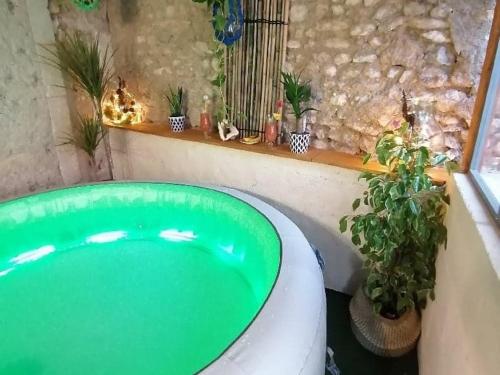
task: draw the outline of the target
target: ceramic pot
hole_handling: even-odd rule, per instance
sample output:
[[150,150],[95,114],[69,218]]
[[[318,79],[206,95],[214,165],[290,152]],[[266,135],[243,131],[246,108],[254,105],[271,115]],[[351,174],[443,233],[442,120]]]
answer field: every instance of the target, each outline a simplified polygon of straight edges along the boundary
[[310,140],[310,133],[306,132],[301,133],[293,132],[290,135],[290,149],[292,153],[301,154],[305,153],[308,151]]
[[174,132],[183,132],[185,127],[185,116],[180,116],[176,117],[169,117],[170,126],[173,133]]
[[421,327],[420,318],[415,309],[408,311],[398,319],[388,319],[374,313],[370,302],[361,289],[358,290],[351,300],[349,307],[351,318],[351,327],[355,336],[362,346],[375,354],[386,357],[399,357],[409,352],[415,347],[419,337]]

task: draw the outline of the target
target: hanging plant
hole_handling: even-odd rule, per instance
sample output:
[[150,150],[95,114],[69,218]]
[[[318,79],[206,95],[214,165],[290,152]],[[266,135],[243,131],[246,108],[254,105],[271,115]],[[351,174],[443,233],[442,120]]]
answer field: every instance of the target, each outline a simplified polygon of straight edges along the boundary
[[192,0],[197,3],[206,3],[208,7],[212,12],[212,23],[215,33],[216,39],[228,46],[232,45],[241,38],[243,31],[244,18],[241,0]]
[[80,9],[87,11],[90,11],[95,9],[98,8],[99,4],[100,4],[100,0],[72,0],[73,4]]

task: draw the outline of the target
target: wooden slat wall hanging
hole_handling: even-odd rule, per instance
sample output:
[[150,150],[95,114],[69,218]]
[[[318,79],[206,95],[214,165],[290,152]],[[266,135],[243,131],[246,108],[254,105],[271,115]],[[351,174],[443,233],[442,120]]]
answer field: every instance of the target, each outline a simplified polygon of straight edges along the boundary
[[227,76],[225,88],[228,106],[231,108],[230,119],[239,129],[241,138],[264,133],[264,125],[268,114],[272,114],[275,110],[276,101],[283,98],[283,89],[280,83],[280,75],[286,56],[286,43],[288,28],[289,0],[243,0],[245,19],[243,36],[234,46],[232,50],[228,48],[226,56],[226,70]]

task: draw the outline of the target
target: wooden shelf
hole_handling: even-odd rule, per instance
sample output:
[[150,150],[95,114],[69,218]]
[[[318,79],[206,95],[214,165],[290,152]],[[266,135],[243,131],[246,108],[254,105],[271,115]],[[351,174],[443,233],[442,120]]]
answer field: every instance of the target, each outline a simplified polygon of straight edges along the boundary
[[[251,145],[247,145],[237,141],[229,141],[223,142],[216,133],[211,133],[207,139],[200,129],[187,129],[183,132],[179,133],[173,133],[168,124],[160,123],[146,123],[142,124],[132,125],[127,126],[107,125],[110,128],[136,132],[174,139],[186,141],[202,143],[250,152],[322,164],[362,171],[369,171],[380,172],[384,170],[377,162],[371,161],[364,166],[360,155],[352,155],[331,150],[310,149],[306,154],[300,155],[291,153],[288,145],[283,145],[272,147],[262,143]],[[441,168],[435,168],[428,173],[437,181],[444,182],[447,178],[447,173]]]

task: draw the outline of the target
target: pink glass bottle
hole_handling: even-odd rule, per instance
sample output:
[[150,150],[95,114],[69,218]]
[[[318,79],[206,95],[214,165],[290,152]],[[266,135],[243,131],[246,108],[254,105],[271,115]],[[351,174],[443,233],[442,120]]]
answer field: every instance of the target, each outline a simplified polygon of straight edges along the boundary
[[265,140],[268,145],[274,145],[277,139],[278,133],[277,126],[276,122],[271,115],[268,115],[268,117],[267,121],[265,125]]

